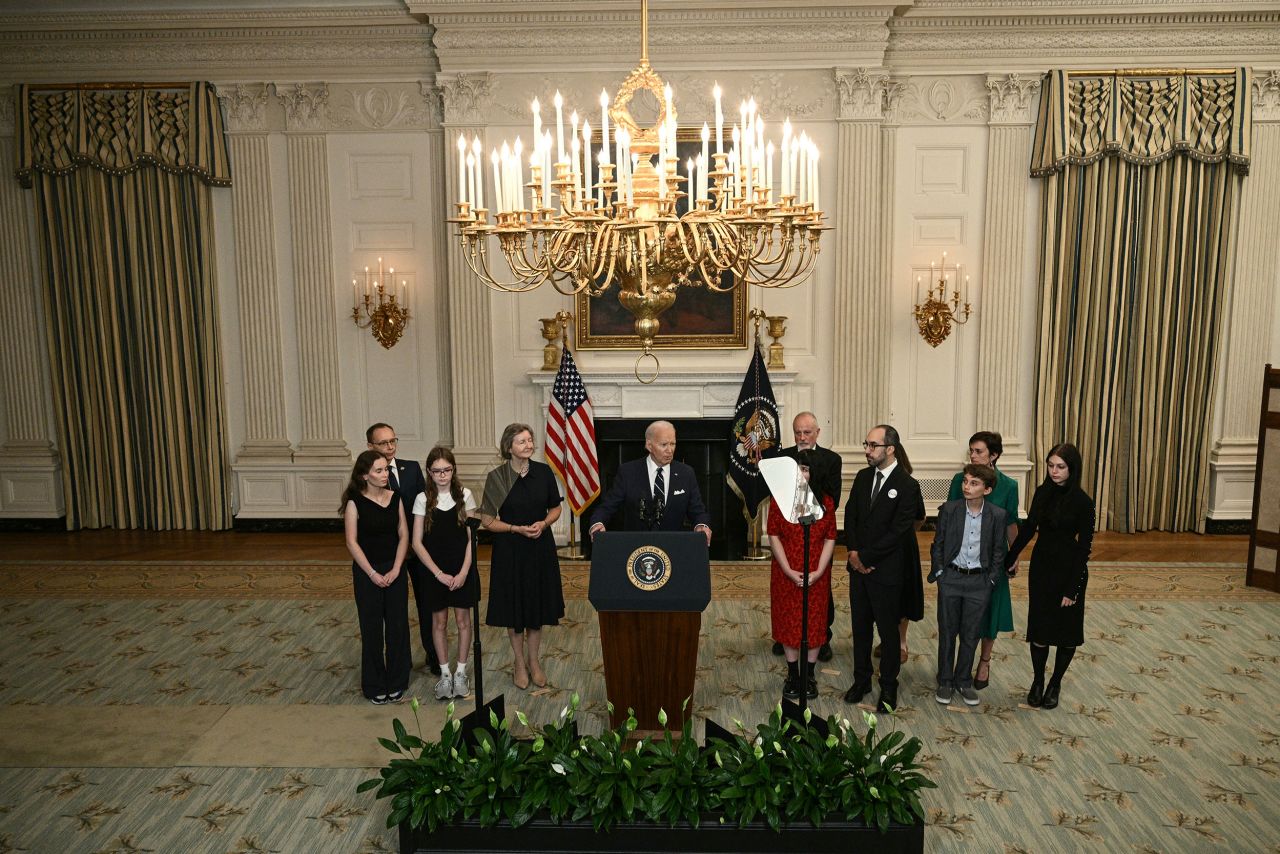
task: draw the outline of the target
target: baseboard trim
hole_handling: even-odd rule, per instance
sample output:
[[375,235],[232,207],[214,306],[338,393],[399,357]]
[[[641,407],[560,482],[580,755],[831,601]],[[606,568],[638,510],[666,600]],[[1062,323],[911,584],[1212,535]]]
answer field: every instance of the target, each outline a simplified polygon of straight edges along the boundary
[[238,532],[257,533],[309,533],[332,532],[343,533],[344,523],[342,518],[336,516],[332,519],[320,518],[244,518],[236,517],[233,522],[233,530]]
[[0,518],[0,532],[65,532],[67,528],[67,521],[65,516],[59,517],[34,518],[16,517],[10,517]]
[[1221,519],[1207,518],[1205,524],[1205,534],[1210,535],[1234,535],[1247,534],[1251,532],[1252,521],[1248,519]]

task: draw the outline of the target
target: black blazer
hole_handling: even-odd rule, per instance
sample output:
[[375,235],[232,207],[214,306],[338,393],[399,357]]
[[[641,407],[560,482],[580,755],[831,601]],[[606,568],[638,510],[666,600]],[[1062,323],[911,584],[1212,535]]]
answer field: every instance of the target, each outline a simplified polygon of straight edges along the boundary
[[[966,503],[964,497],[944,503],[938,511],[934,541],[930,549],[931,561],[930,581],[935,580],[939,572],[948,570],[955,561],[963,545],[963,537],[966,520]],[[979,560],[987,580],[992,584],[996,584],[996,573],[1004,571],[1007,537],[1006,510],[985,500],[981,520],[981,533]]]
[[416,461],[411,459],[405,460],[397,458],[395,462],[396,470],[396,477],[399,483],[398,491],[401,496],[407,521],[411,524],[413,507],[417,496],[425,490],[425,477],[420,464]]
[[857,473],[845,506],[845,538],[848,551],[857,551],[863,564],[873,569],[867,580],[885,584],[897,584],[903,581],[904,552],[902,546],[904,535],[913,528],[920,497],[919,483],[899,464],[883,483],[874,505],[869,502],[876,469],[868,466]]
[[[842,497],[842,460],[839,454],[829,449],[821,447],[815,447],[810,450],[811,465],[810,469],[809,482],[812,489],[823,496],[830,496],[838,507]],[[780,450],[779,455],[798,460],[798,449],[794,445]]]
[[[609,489],[592,514],[591,524],[607,524],[621,506],[624,512],[624,530],[635,531],[646,530],[647,526],[641,519],[641,500],[647,506],[652,503],[652,492],[647,471],[647,456],[621,464]],[[710,517],[703,503],[692,467],[677,461],[670,463],[670,480],[664,514],[658,530],[669,531],[683,530],[687,521],[691,527],[701,524],[709,525]]]

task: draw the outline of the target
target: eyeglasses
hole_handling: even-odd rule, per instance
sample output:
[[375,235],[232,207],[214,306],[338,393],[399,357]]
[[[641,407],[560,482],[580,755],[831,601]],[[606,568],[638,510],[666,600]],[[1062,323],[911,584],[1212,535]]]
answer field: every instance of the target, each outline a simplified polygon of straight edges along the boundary
[[892,447],[892,444],[887,444],[881,443],[881,444],[863,441],[862,446],[865,450],[872,450],[878,448]]
[[454,471],[454,467],[449,467],[445,468],[432,468],[428,470],[434,475],[446,475],[450,474]]
[[379,447],[388,447],[396,445],[398,442],[398,438],[393,438],[371,443]]

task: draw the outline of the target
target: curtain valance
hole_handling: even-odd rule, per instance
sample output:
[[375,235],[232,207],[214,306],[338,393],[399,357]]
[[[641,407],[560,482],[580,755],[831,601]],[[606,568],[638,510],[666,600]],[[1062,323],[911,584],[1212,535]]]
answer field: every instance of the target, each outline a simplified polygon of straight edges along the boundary
[[231,178],[223,123],[214,87],[206,82],[196,82],[173,88],[80,88],[46,89],[20,85],[17,102],[20,106],[16,145],[16,176],[25,188],[31,186],[33,172],[64,176],[85,165],[112,174],[127,174],[149,164],[169,172],[193,174],[212,186],[230,186]]
[[1251,131],[1250,70],[1240,68],[1225,74],[1161,73],[1146,75],[1120,73],[1104,74],[1058,70],[1049,72],[1041,89],[1041,101],[1034,144],[1031,174],[1037,178],[1060,171],[1068,164],[1085,165],[1110,155],[1141,165],[1155,164],[1180,152],[1207,163],[1228,162],[1243,175],[1248,173]]

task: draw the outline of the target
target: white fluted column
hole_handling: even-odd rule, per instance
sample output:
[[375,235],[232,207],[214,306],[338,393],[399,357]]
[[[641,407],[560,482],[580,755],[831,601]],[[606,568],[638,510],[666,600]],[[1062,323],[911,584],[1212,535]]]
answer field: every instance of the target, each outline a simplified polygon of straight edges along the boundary
[[287,139],[292,256],[297,317],[301,398],[301,435],[294,457],[294,461],[350,461],[350,453],[342,436],[341,402],[335,309],[332,234],[328,185],[327,140],[323,133],[314,132],[326,104],[328,92],[326,84],[277,84],[276,89],[285,106]]
[[[454,453],[462,476],[479,496],[484,473],[493,463],[498,436],[503,426],[495,423],[494,386],[492,350],[492,325],[488,290],[470,270],[450,225],[449,249],[447,255],[447,288],[449,295],[449,327],[452,357],[451,375]],[[457,137],[461,134],[469,141],[477,136],[484,139],[483,116],[491,99],[492,79],[489,74],[460,74],[450,78],[439,77],[445,110],[445,182],[446,216],[453,216],[458,184]]]
[[840,100],[835,175],[839,176],[835,210],[835,251],[836,261],[832,428],[834,449],[846,455],[855,454],[868,428],[888,415],[888,373],[884,369],[888,350],[889,328],[880,314],[892,300],[887,265],[884,215],[888,186],[884,180],[881,124],[886,78],[860,69],[836,69],[835,80]]
[[1019,414],[1020,372],[1025,369],[1019,351],[1023,293],[1027,279],[1025,264],[1028,236],[1026,207],[1030,179],[1028,165],[1032,142],[1032,125],[1040,81],[1015,75],[988,75],[987,85],[990,101],[990,110],[982,252],[983,266],[980,283],[982,309],[977,315],[980,357],[978,361],[977,392],[978,428],[1002,433],[1007,464],[1025,456]]
[[246,427],[244,441],[237,454],[237,459],[289,462],[293,451],[287,436],[284,381],[271,183],[271,167],[264,116],[268,94],[266,84],[237,85],[219,94],[226,110],[233,183],[231,191],[236,249],[236,270],[243,361]]
[[[11,332],[0,336],[0,413],[4,427],[4,444],[0,448],[0,517],[55,518],[65,515],[59,454],[54,446],[49,415],[51,387],[44,360],[47,349],[44,307],[38,275],[31,262],[33,212],[30,195],[10,173],[0,175],[0,282],[0,327]],[[14,164],[14,103],[11,93],[0,93],[0,163]],[[28,330],[30,334],[15,334],[20,329]]]
[[1220,403],[1220,431],[1210,455],[1212,479],[1208,517],[1214,519],[1248,519],[1251,514],[1263,369],[1267,361],[1274,316],[1279,307],[1280,275],[1276,265],[1275,223],[1280,222],[1280,71],[1255,71],[1253,98],[1253,132],[1250,174],[1242,181],[1226,344],[1220,357],[1225,365]]

